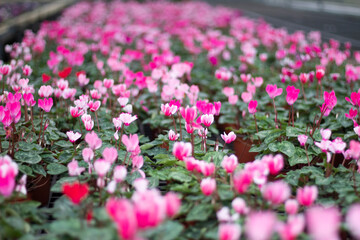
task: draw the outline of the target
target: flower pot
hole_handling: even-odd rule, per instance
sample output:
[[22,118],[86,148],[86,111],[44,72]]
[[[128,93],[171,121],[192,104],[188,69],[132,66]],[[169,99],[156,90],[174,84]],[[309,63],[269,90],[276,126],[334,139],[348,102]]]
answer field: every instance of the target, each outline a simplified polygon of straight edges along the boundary
[[245,139],[241,137],[238,136],[234,142],[233,141],[233,146],[235,153],[236,157],[237,156],[239,163],[245,163],[254,161],[254,160],[258,153],[256,152],[250,152],[249,150],[251,149],[253,142],[249,139]]
[[28,198],[32,200],[37,201],[41,203],[41,206],[46,206],[49,202],[50,197],[51,181],[51,177],[52,176],[48,175],[45,177],[41,175],[37,175],[37,176],[30,178],[29,179],[27,188],[28,190]]

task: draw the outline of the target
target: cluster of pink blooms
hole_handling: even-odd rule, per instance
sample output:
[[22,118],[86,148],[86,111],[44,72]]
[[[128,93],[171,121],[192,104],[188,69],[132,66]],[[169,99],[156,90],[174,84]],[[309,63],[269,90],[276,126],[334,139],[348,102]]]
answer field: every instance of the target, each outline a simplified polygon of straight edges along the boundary
[[148,181],[145,179],[138,179],[134,181],[135,192],[130,200],[125,198],[110,198],[106,204],[106,210],[116,225],[119,235],[123,239],[137,239],[137,235],[143,231],[148,229],[157,227],[160,224],[167,218],[172,218],[177,214],[181,206],[181,202],[178,196],[174,192],[169,192],[163,197],[157,189],[148,189]]
[[18,166],[9,156],[5,155],[5,156],[0,157],[0,195],[4,196],[5,197],[10,197],[13,192],[14,191],[19,192],[26,195],[27,192],[26,187],[26,181],[27,177],[28,176],[24,175],[19,179],[18,184],[16,184],[16,178],[19,172],[18,167]]

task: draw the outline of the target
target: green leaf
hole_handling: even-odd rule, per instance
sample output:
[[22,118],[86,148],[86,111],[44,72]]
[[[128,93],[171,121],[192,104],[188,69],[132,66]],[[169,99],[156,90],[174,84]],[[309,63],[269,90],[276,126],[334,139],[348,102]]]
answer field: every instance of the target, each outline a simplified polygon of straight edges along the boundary
[[283,141],[277,144],[277,146],[278,150],[283,153],[289,157],[292,157],[295,153],[295,146],[290,142],[287,141]]
[[29,176],[33,176],[33,172],[32,168],[26,165],[18,165],[20,171],[25,174]]
[[193,207],[188,214],[186,218],[186,221],[203,221],[207,220],[214,210],[212,205],[210,204],[201,204]]
[[55,144],[55,145],[66,149],[67,148],[73,148],[73,144],[71,142],[62,140],[61,141],[57,141]]
[[68,171],[67,167],[61,164],[57,163],[51,163],[47,166],[47,170],[48,174],[53,175],[58,175],[67,171]]
[[37,144],[33,143],[29,143],[21,141],[22,142],[18,142],[19,149],[26,152],[27,151],[35,150],[40,151],[43,149]]
[[36,173],[40,174],[44,176],[46,176],[46,172],[43,167],[43,166],[39,164],[34,164],[36,165],[32,165],[32,170]]
[[169,176],[170,178],[180,182],[188,182],[192,180],[192,178],[193,177],[189,176],[188,172],[176,171],[171,171],[170,175]]
[[295,149],[294,155],[288,159],[290,166],[293,166],[297,164],[301,164],[308,163],[305,150],[301,148],[297,147]]
[[149,230],[145,233],[147,238],[153,239],[170,240],[177,239],[183,230],[185,228],[179,222],[171,221],[166,221],[166,222],[162,224],[158,227],[156,229],[150,230]]
[[16,151],[14,158],[20,162],[32,164],[36,164],[40,162],[41,161],[41,157],[33,152],[28,152],[18,151],[17,153]]
[[303,134],[304,134],[304,131],[295,127],[289,126],[287,126],[286,129],[286,136],[289,137],[298,137],[298,135]]

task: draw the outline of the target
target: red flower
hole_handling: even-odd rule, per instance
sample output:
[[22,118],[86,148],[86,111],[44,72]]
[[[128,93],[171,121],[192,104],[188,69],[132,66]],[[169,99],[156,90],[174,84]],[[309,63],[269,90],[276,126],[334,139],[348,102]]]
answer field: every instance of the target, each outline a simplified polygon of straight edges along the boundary
[[65,68],[61,71],[58,73],[59,77],[61,78],[65,78],[69,76],[72,70],[72,69],[71,67],[67,67]]
[[48,82],[51,78],[52,77],[44,73],[42,75],[42,79],[43,83],[44,83]]
[[62,192],[71,200],[73,204],[77,205],[88,196],[89,188],[87,184],[82,184],[78,182],[74,182],[72,183],[64,183],[62,186]]

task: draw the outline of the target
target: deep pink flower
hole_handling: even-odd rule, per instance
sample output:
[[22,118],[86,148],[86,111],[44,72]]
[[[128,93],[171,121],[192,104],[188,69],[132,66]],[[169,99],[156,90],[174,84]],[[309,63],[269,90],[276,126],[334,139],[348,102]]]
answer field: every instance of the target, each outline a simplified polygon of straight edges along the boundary
[[329,93],[329,92],[324,91],[324,102],[320,109],[321,109],[322,113],[324,110],[324,116],[328,116],[332,109],[336,106],[337,102],[337,98],[336,98],[334,90]]
[[252,100],[249,102],[248,109],[249,113],[251,114],[255,114],[257,110],[256,109],[258,104],[257,100]]
[[179,135],[180,134],[176,134],[173,130],[169,130],[168,135],[169,140],[172,141],[176,141],[178,139]]
[[246,192],[248,188],[251,184],[253,180],[252,175],[250,172],[251,171],[242,170],[237,172],[236,172],[233,179],[234,185],[235,190],[239,193],[242,194]]
[[284,165],[284,160],[282,155],[280,154],[278,154],[274,156],[272,155],[266,155],[263,157],[262,157],[261,161],[264,161],[267,165],[270,174],[275,175],[277,174],[283,169]]
[[15,179],[18,173],[18,167],[16,163],[8,156],[4,156],[0,157],[0,194],[4,196],[5,197],[9,197],[12,193],[14,189],[15,185]]
[[100,101],[89,101],[88,104],[89,110],[92,112],[96,112],[99,108],[101,104]]
[[31,107],[35,105],[36,104],[36,100],[35,102],[33,94],[29,93],[25,93],[23,96],[23,100],[24,99],[27,106]]
[[360,93],[356,92],[352,92],[350,98],[352,99],[349,99],[348,97],[344,97],[346,98],[344,99],[353,105],[356,106],[360,106]]
[[79,109],[78,107],[72,107],[71,105],[70,110],[70,112],[72,117],[76,118],[84,114],[84,111]]
[[293,86],[287,86],[286,90],[287,92],[286,100],[289,105],[293,105],[298,98],[299,92],[300,94],[300,89],[297,89]]
[[358,112],[357,109],[351,109],[353,108],[350,109],[348,114],[346,113],[345,112],[345,116],[350,119],[355,120],[353,119],[357,116]]
[[296,197],[298,202],[302,205],[308,207],[312,205],[316,199],[318,195],[318,190],[316,186],[306,186],[303,188],[298,188],[297,191],[297,195]]
[[325,75],[325,68],[321,66],[320,66],[316,68],[316,72],[315,75],[319,83]]
[[50,112],[51,109],[53,105],[53,99],[51,98],[45,98],[43,99],[38,99],[38,104],[39,108],[40,108],[46,112]]
[[309,80],[309,74],[307,73],[300,73],[299,78],[302,84],[303,83],[304,84],[308,82]]
[[188,107],[188,106],[185,108],[181,107],[180,110],[180,112],[182,116],[188,124],[192,123],[195,119],[197,115],[197,112],[196,107]]
[[183,161],[185,157],[189,157],[190,156],[192,151],[192,147],[191,143],[179,142],[175,142],[174,146],[173,147],[173,155],[179,160]]
[[165,200],[166,208],[166,212],[167,216],[171,218],[172,217],[176,215],[180,209],[181,205],[181,201],[177,194],[176,194],[172,192],[169,192],[164,196]]
[[176,105],[174,105],[170,106],[167,102],[164,106],[164,104],[161,104],[161,109],[162,113],[166,116],[170,116],[175,114],[177,112],[178,108]]
[[271,99],[273,99],[278,96],[282,94],[283,90],[282,88],[278,88],[276,84],[273,85],[269,84],[266,87],[266,91]]

